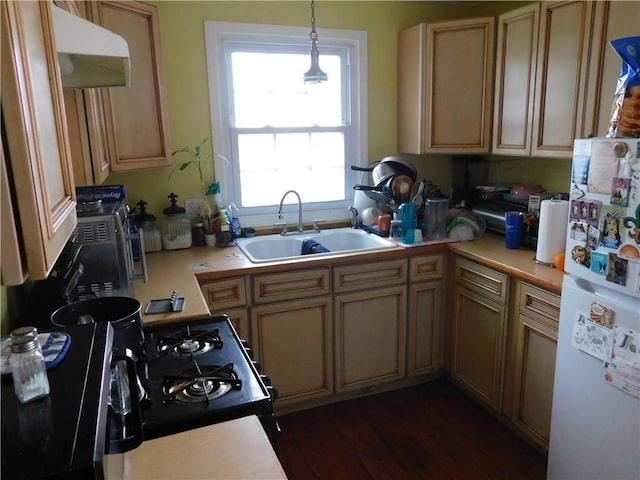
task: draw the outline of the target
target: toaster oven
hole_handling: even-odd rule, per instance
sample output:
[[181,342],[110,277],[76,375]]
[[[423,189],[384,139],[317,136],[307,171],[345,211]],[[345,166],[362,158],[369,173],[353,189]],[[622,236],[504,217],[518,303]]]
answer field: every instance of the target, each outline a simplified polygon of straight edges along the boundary
[[[147,273],[142,232],[136,229],[132,219],[130,219],[128,206],[121,200],[78,203],[78,221],[74,238],[74,243],[81,247],[77,259],[77,268],[66,294],[74,301],[103,296],[132,296],[132,281],[140,279],[147,281]],[[136,256],[140,261],[137,266]]]

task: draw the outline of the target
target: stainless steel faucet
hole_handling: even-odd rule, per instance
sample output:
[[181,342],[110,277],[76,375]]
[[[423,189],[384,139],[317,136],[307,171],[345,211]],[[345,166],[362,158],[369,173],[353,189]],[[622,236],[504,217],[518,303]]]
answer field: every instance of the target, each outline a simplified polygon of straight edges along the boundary
[[[304,227],[302,219],[302,204],[300,196],[295,190],[288,190],[283,196],[280,201],[278,213],[278,219],[283,221],[283,212],[282,212],[284,200],[289,193],[293,193],[297,197],[298,203],[298,222],[297,229],[298,233],[302,233],[304,231]],[[281,235],[286,235],[287,233],[286,222],[282,223],[283,227]]]
[[348,209],[351,213],[352,215],[351,224],[351,228],[355,229],[359,229],[357,218],[358,214],[358,210],[354,207],[349,205]]

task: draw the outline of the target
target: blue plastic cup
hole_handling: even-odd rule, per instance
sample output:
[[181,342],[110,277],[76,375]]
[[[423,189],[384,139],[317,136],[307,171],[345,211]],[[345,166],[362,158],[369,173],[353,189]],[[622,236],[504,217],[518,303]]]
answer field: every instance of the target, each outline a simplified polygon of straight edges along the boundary
[[505,226],[506,248],[511,249],[519,249],[522,243],[524,220],[524,213],[515,211],[505,212]]
[[401,204],[400,208],[403,231],[402,238],[402,243],[409,244],[415,243],[414,231],[416,227],[417,219],[416,217],[417,213],[417,207],[414,203],[410,202]]

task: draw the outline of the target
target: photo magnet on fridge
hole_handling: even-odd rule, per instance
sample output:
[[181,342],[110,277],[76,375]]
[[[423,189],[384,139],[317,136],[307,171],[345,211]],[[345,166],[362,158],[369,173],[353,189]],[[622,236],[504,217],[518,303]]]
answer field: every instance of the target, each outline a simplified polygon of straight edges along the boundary
[[614,177],[612,181],[612,188],[610,202],[613,205],[624,206],[628,206],[629,200],[630,178]]
[[600,232],[601,230],[600,243],[601,246],[612,249],[617,249],[622,243],[622,236],[621,221],[624,214],[624,207],[607,206],[603,206],[601,213]]
[[601,275],[606,275],[607,271],[608,263],[608,254],[597,252],[591,252],[591,263],[590,267],[591,271]]
[[627,282],[628,260],[624,259],[613,253],[609,253],[608,264],[608,269],[606,277],[606,281],[612,282],[619,285],[625,286]]

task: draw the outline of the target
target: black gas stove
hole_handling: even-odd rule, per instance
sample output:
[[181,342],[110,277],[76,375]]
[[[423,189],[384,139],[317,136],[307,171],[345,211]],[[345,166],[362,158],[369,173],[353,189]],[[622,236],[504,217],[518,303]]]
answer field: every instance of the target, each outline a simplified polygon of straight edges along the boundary
[[260,366],[252,360],[251,350],[245,342],[240,340],[227,315],[222,315],[180,323],[145,327],[145,349],[147,364],[147,393],[150,399],[142,405],[143,431],[144,439],[147,440],[249,415],[256,415],[260,420],[274,447],[280,431],[274,414],[273,404],[278,395],[267,376],[259,374]]

